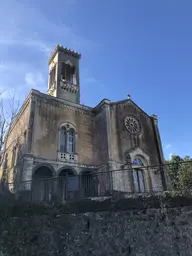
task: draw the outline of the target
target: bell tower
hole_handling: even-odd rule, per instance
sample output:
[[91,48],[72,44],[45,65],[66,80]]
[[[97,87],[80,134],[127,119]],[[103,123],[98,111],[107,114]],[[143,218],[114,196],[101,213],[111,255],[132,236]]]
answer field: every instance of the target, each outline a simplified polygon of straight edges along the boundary
[[82,56],[78,53],[73,51],[62,46],[57,45],[52,55],[49,60],[49,69],[48,90],[48,94],[61,99],[67,100],[67,101],[79,104],[80,102],[80,97],[79,74],[79,61],[81,57]]

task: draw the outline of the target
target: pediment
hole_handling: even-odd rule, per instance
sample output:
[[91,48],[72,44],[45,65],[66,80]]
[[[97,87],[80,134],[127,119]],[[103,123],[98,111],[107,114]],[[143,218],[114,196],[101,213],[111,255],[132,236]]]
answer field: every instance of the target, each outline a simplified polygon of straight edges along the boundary
[[136,112],[143,114],[147,119],[150,119],[150,116],[135,103],[130,99],[125,100],[116,102],[112,102],[111,104],[113,108],[121,108],[122,110],[126,107],[129,106],[133,106],[131,107],[135,108]]

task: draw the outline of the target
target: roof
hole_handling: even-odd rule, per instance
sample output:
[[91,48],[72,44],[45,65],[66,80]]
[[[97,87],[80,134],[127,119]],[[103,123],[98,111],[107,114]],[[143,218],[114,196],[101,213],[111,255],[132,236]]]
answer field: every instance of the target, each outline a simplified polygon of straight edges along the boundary
[[111,105],[118,105],[123,104],[129,102],[133,104],[133,106],[134,104],[136,108],[137,108],[147,116],[150,118],[152,118],[142,109],[134,102],[129,98],[129,99],[124,100],[115,102],[111,102]]

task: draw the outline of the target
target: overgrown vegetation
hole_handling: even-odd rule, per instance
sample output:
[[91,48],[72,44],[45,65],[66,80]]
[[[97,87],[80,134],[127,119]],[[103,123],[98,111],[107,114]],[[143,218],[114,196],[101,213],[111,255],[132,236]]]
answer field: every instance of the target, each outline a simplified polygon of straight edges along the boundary
[[177,190],[184,191],[191,190],[192,188],[192,158],[191,158],[188,156],[181,158],[180,156],[174,155],[173,155],[171,159],[172,160],[166,161],[169,178],[171,183],[172,189]]

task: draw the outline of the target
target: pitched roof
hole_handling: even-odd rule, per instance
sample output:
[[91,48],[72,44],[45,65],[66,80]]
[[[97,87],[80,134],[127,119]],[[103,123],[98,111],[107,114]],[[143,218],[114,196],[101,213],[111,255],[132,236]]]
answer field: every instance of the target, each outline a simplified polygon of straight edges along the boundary
[[142,109],[134,102],[129,98],[129,99],[124,100],[115,102],[111,102],[111,105],[119,105],[124,104],[122,105],[128,104],[132,104],[133,105],[138,109],[144,114],[150,118],[152,117],[149,115]]

